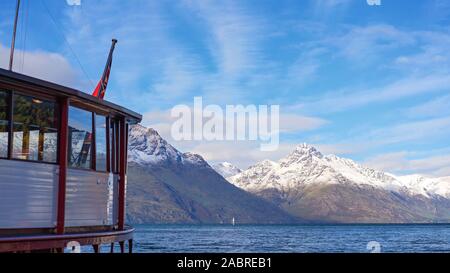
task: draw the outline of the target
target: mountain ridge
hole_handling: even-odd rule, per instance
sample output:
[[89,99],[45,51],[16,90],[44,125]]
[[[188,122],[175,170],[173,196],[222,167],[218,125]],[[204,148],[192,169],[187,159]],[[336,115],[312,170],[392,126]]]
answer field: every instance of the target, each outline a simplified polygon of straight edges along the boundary
[[407,222],[450,222],[450,213],[445,210],[450,208],[450,181],[445,178],[428,179],[424,178],[410,179],[399,177],[358,164],[352,160],[332,155],[325,156],[312,146],[305,144],[301,144],[285,157],[276,162],[267,160],[257,163],[237,175],[227,178],[230,182],[241,188],[272,202],[292,214],[313,221],[336,222],[384,222],[388,223]]
[[[152,129],[137,125],[132,127],[130,133],[127,214],[128,221],[135,223],[217,223],[228,224],[235,218],[237,223],[262,224],[313,223],[421,223],[450,222],[449,178],[426,178],[418,175],[406,176],[396,176],[361,165],[352,160],[332,155],[324,155],[314,147],[306,144],[301,144],[285,157],[278,161],[264,160],[226,179],[227,173],[220,174],[203,157],[193,153],[182,153],[171,145]],[[239,169],[228,163],[219,165],[227,171]]]
[[213,164],[212,167],[214,170],[220,174],[225,178],[233,176],[242,172],[242,170],[234,165],[228,162],[221,162],[219,163]]
[[239,223],[256,223],[265,224],[288,223],[297,223],[299,220],[271,203],[239,188],[230,183],[219,174],[199,155],[191,153],[183,153],[177,150],[159,135],[155,130],[136,125],[131,128],[129,139],[129,149],[128,158],[129,162],[127,198],[127,220],[132,223],[231,223],[233,218]]
[[[238,174],[229,178],[230,182],[242,188],[252,188],[255,183],[246,183],[242,184],[242,177],[249,173],[255,174],[253,172],[262,166],[270,166],[271,168],[264,170],[271,173],[271,175],[276,175],[272,172],[280,172],[286,174],[282,169],[290,171],[297,166],[303,175],[308,174],[307,171],[312,171],[316,168],[320,168],[320,172],[329,172],[337,176],[333,178],[339,178],[361,184],[365,184],[396,191],[408,190],[412,193],[421,194],[425,196],[434,195],[438,195],[450,199],[450,177],[428,178],[418,174],[402,176],[395,175],[364,166],[350,159],[339,157],[333,154],[325,156],[312,146],[305,144],[301,144],[291,153],[277,162],[266,160],[259,162]],[[435,187],[439,180],[449,180],[449,185],[439,184],[440,187],[427,190],[425,195],[422,185],[428,186],[433,181]],[[266,178],[267,188],[290,184],[286,181],[272,181],[277,183],[272,183],[268,182],[271,178]],[[339,182],[338,179],[326,180],[330,183]],[[306,179],[301,181],[307,183],[312,181]],[[268,173],[264,173],[263,177],[258,177],[262,180]],[[314,182],[321,182],[316,180],[311,180]],[[423,185],[418,184],[423,181]],[[312,172],[308,175],[314,175]]]

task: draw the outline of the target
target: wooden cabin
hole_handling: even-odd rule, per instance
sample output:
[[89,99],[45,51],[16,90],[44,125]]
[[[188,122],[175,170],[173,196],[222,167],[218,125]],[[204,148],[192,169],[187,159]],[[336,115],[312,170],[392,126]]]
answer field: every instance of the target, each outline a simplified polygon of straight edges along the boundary
[[140,122],[142,116],[126,108],[73,89],[6,70],[0,68],[0,252],[17,252],[40,251],[62,252],[70,243],[93,246],[97,253],[101,244],[110,244],[112,250],[115,242],[119,244],[123,253],[125,242],[129,242],[129,251],[132,251],[133,228],[125,225],[125,201],[127,178],[127,147],[129,126]]

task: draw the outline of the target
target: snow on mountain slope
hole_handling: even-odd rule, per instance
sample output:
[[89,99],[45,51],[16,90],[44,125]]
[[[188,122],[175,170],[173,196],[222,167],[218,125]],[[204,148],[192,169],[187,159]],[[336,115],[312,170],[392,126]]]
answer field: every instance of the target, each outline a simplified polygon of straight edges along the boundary
[[234,218],[240,223],[258,223],[263,224],[286,223],[297,223],[299,220],[268,201],[235,187],[210,167],[208,163],[199,155],[191,153],[182,153],[166,142],[155,130],[136,125],[130,128],[128,158],[129,162],[127,196],[127,220],[133,223],[207,223],[211,224],[228,223]]
[[427,197],[431,197],[434,195],[441,196],[450,199],[450,177],[446,177],[432,178],[415,174],[413,175],[400,176],[390,175],[407,187],[413,193],[422,195]]
[[242,172],[242,170],[232,164],[228,162],[221,162],[223,163],[219,163],[212,165],[213,169],[225,178],[233,176]]
[[300,145],[286,157],[277,162],[267,161],[263,161],[236,175],[228,178],[229,181],[239,187],[251,192],[256,192],[267,189],[275,189],[285,193],[300,186],[323,183],[327,184],[364,185],[382,189],[402,193],[408,193],[412,195],[422,195],[426,197],[430,197],[434,195],[450,198],[450,177],[438,178],[427,178],[419,176],[395,176],[360,165],[349,159],[341,158],[334,155],[323,156],[318,150],[311,146],[306,144]]
[[209,167],[208,163],[199,155],[191,153],[181,153],[160,136],[156,130],[139,125],[135,125],[131,127],[129,138],[128,161],[143,165],[150,164],[193,164],[201,166]]

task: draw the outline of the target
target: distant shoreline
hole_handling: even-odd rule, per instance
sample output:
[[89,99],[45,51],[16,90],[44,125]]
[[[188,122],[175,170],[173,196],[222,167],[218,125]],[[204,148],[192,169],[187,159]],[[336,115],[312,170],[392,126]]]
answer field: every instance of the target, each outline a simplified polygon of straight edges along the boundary
[[441,226],[450,225],[450,223],[309,223],[287,224],[248,224],[250,223],[242,224],[237,223],[233,226],[230,222],[230,224],[210,223],[199,224],[191,223],[150,223],[146,224],[133,224],[134,227],[145,226],[200,226],[198,227],[205,226],[228,226],[232,227],[245,226],[437,226]]

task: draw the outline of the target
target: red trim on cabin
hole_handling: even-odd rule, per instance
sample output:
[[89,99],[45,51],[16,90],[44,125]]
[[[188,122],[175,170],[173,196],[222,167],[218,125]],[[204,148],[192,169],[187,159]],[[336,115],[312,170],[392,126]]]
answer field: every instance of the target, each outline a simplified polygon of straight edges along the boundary
[[9,123],[8,132],[8,152],[7,157],[8,159],[12,159],[13,151],[13,146],[14,126],[13,116],[14,108],[14,101],[13,97],[14,93],[13,91],[10,91],[9,94],[8,102],[9,106],[8,113],[8,119]]
[[119,230],[124,230],[125,214],[125,200],[126,178],[126,149],[127,145],[126,140],[126,126],[125,117],[120,119],[119,125],[120,135],[120,152],[119,154],[120,158],[119,179],[120,177],[119,186],[119,197],[118,226]]
[[65,226],[65,212],[66,190],[67,163],[68,153],[68,116],[69,100],[69,98],[61,99],[60,109],[61,113],[61,117],[59,134],[59,172],[58,195],[57,220],[57,224],[56,228],[57,234],[63,234]]
[[120,156],[119,158],[120,150],[120,136],[119,121],[116,119],[114,123],[115,129],[115,144],[116,142],[115,149],[115,173],[119,173],[119,168]]
[[91,169],[96,171],[97,169],[96,163],[97,159],[97,154],[96,143],[97,139],[96,124],[96,120],[97,114],[94,112],[92,112],[92,128],[91,147]]
[[111,156],[110,147],[111,143],[110,138],[110,118],[108,115],[106,118],[106,159],[107,157],[106,166],[106,171],[110,173],[112,173],[111,166]]

